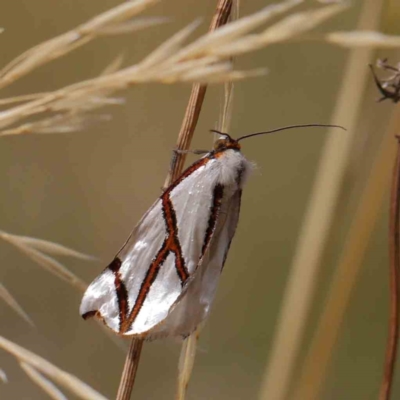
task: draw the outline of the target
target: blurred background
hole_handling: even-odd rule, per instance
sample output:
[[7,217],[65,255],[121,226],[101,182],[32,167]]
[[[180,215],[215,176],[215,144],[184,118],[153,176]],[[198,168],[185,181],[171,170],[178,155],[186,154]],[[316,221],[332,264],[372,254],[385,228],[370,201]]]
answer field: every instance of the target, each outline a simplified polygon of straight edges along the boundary
[[[87,262],[71,259],[62,259],[66,266],[87,282],[91,281],[114,256],[138,220],[159,194],[165,179],[190,92],[190,85],[148,84],[134,87],[123,93],[126,104],[106,109],[112,120],[72,134],[10,136],[1,139],[0,154],[0,229],[11,233],[47,239],[98,257],[102,262]],[[226,264],[212,312],[202,332],[187,399],[267,399],[262,389],[290,270],[327,133],[322,128],[284,132],[243,142],[243,153],[258,165],[244,192],[239,226]],[[324,32],[356,29],[364,1],[353,1],[350,8],[307,35],[309,40],[297,40],[275,45],[239,58],[236,65],[241,69],[268,67],[268,76],[236,83],[231,132],[233,137],[292,124],[331,122],[351,51],[322,41]],[[27,348],[80,378],[111,399],[115,396],[126,352],[112,342],[94,322],[83,322],[78,313],[81,293],[47,272],[6,242],[0,241],[0,280],[16,298],[35,323],[35,328],[30,327],[5,304],[1,303],[1,335]],[[364,251],[360,270],[347,304],[319,399],[376,399],[380,384],[387,333],[388,307],[388,186],[385,182],[378,214]],[[370,77],[362,90],[362,103],[343,182],[318,273],[315,277],[316,290],[300,351],[300,356],[290,380],[291,390],[295,390],[302,366],[301,358],[306,355],[351,226],[395,106],[391,102],[375,103],[379,95]],[[139,61],[168,37],[198,17],[205,20],[196,34],[205,33],[215,8],[215,0],[164,0],[144,14],[171,17],[170,23],[128,35],[101,38],[69,55],[46,65],[2,91],[2,97],[52,90],[97,75],[120,53],[126,54],[126,63]],[[33,45],[57,35],[118,4],[117,0],[86,1],[68,0],[0,1],[0,25],[6,29],[0,37],[2,66]],[[180,343],[170,339],[145,344],[132,399],[174,399]],[[0,385],[0,399],[41,399],[47,396],[26,377],[12,357],[1,351],[0,366],[7,374],[9,383]],[[193,149],[211,148],[213,139],[208,130],[217,126],[223,99],[223,85],[214,85],[209,88],[192,145]],[[400,4],[393,0],[383,2],[377,29],[389,34],[399,34]],[[263,0],[241,3],[240,15],[252,14],[271,2]],[[398,63],[400,53],[372,50],[370,63],[383,56]],[[398,372],[393,398],[400,396],[400,376]],[[317,1],[306,1],[304,6],[318,6]],[[333,135],[346,135],[350,133],[337,130]],[[388,174],[382,174],[382,181],[388,182]],[[349,98],[348,108],[356,107]]]

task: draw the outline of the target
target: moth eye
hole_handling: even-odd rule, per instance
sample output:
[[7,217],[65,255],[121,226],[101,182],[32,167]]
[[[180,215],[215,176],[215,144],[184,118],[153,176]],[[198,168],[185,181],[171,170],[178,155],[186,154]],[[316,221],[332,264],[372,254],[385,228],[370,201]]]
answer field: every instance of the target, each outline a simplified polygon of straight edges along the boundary
[[226,140],[224,139],[220,139],[216,141],[214,145],[214,149],[215,151],[219,151],[220,150],[226,146]]

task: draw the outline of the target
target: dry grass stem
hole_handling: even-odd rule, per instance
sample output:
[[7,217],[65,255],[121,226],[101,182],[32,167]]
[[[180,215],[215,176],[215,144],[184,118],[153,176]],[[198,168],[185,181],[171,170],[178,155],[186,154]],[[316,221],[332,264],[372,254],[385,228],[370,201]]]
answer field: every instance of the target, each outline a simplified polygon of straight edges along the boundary
[[[206,85],[194,84],[191,93],[177,140],[176,149],[181,150],[188,150],[190,146],[202,107],[206,91]],[[217,11],[210,25],[209,32],[221,37],[225,39],[227,31],[230,32],[229,25],[225,26],[232,9],[232,0],[226,0],[218,2]],[[173,158],[170,170],[167,176],[163,187],[168,187],[182,172],[186,157],[185,153],[176,153]],[[253,27],[260,22],[259,18],[256,19],[248,17],[251,21],[247,20],[246,26],[250,25]],[[241,33],[245,27],[239,26]],[[207,46],[207,43],[203,44],[203,46]],[[222,34],[219,32],[223,30]]]
[[[394,164],[392,177],[391,192],[389,224],[389,250],[390,264],[389,268],[390,274],[390,306],[388,336],[386,348],[386,353],[384,367],[384,372],[381,384],[379,400],[390,400],[397,353],[399,332],[400,292],[400,205],[400,140],[399,131],[392,132],[397,142],[397,148],[396,159]],[[371,64],[370,65],[374,81],[378,89],[382,95],[380,101],[390,99],[395,103],[399,102],[400,82],[400,73],[399,64],[395,66],[391,65],[385,60],[378,60],[377,65],[385,71],[390,72],[390,76],[385,79],[378,78]]]
[[317,327],[310,350],[303,365],[300,383],[296,391],[295,400],[313,400],[318,399],[325,375],[351,293],[355,285],[369,241],[378,217],[382,209],[385,195],[390,182],[390,177],[396,153],[396,147],[393,142],[393,132],[398,132],[400,128],[400,110],[395,110],[388,130],[385,135],[362,195],[346,240],[344,249],[337,267],[334,269],[335,274],[327,296],[326,305]]
[[66,396],[49,380],[46,378],[35,369],[28,364],[20,361],[20,366],[22,370],[26,373],[29,378],[47,394],[53,399],[58,400],[68,400]]
[[6,384],[4,383],[8,383],[8,379],[6,374],[4,370],[0,369],[0,379],[1,383]]
[[[207,88],[205,85],[194,84],[178,138],[177,149],[184,150],[189,149],[201,110]],[[176,400],[185,400],[187,390],[194,365],[197,345],[199,338],[201,327],[199,326],[189,337],[185,339],[182,345],[178,367],[177,391]],[[238,11],[239,3],[229,0],[222,0],[218,2],[217,10],[209,28],[210,32],[217,32],[222,29],[229,30],[230,24],[225,25],[230,17],[232,19],[238,16]],[[225,100],[221,118],[221,124],[220,129],[227,129],[231,115],[230,113],[232,105],[233,91],[233,83],[225,83]],[[182,171],[185,159],[184,153],[178,153],[174,156],[170,170],[165,183],[166,187],[174,181]]]
[[[120,104],[120,99],[109,98],[113,93],[126,88],[131,85],[152,82],[166,83],[185,82],[221,82],[240,79],[265,73],[265,70],[245,71],[235,71],[228,59],[238,53],[236,46],[240,46],[240,53],[249,52],[275,42],[287,40],[317,25],[327,18],[344,9],[342,5],[332,5],[308,12],[297,14],[273,25],[263,33],[256,35],[248,33],[264,24],[272,17],[285,12],[301,2],[300,0],[288,0],[281,3],[269,6],[254,14],[240,19],[217,31],[208,33],[185,47],[183,43],[195,28],[196,23],[189,25],[164,43],[141,62],[98,77],[74,84],[43,95],[30,95],[33,99],[23,104],[12,107],[0,112],[0,135],[9,135],[33,133],[65,132],[81,129],[85,126],[85,119],[88,113],[108,104]],[[35,56],[37,48],[29,50],[29,64],[25,65],[26,53],[6,67],[6,73],[0,81],[0,87],[8,82],[12,76],[19,76],[22,70],[27,71],[45,59],[43,52],[47,52],[47,46],[39,46],[39,54]],[[22,123],[23,119],[34,116],[39,116],[49,112],[56,114],[34,122]],[[95,23],[84,24],[84,32],[92,33],[101,26],[100,22]],[[52,48],[52,54],[62,54],[66,46],[57,51],[57,40]],[[3,104],[11,103],[22,100],[15,97],[10,99],[4,99]],[[146,6],[153,2],[149,1],[134,2]],[[128,2],[132,8],[132,2]]]
[[389,400],[391,393],[397,353],[399,333],[399,323],[400,301],[399,293],[400,287],[400,250],[399,246],[400,230],[399,223],[400,225],[400,138],[396,131],[397,149],[396,158],[393,169],[393,175],[391,187],[391,192],[389,230],[389,244],[390,266],[390,311],[388,337],[384,369],[384,374],[382,380],[379,400]]
[[0,347],[7,352],[14,356],[18,361],[27,364],[39,372],[45,375],[53,381],[77,396],[82,399],[89,400],[107,400],[106,398],[91,387],[74,376],[60,369],[46,360],[16,344],[0,336]]
[[[201,326],[198,326],[195,332],[194,332],[183,342],[181,350],[178,368],[177,393],[176,399],[181,400],[185,399],[188,386],[192,372],[195,360],[197,344],[200,336]],[[232,114],[233,100],[233,92],[234,86],[232,82],[225,83],[224,98],[224,102],[220,118],[220,122],[217,127],[217,129],[223,132],[228,132]],[[196,108],[188,107],[187,119],[185,118],[182,128],[183,132],[182,143],[178,142],[177,146],[184,145],[189,146],[197,120],[196,116],[191,111]],[[238,2],[234,2],[229,8],[233,18],[238,18]],[[199,101],[203,101],[204,95],[203,98],[197,96],[197,90],[201,88],[199,85],[195,85],[192,92],[192,96]],[[184,130],[188,129],[189,131],[186,135]],[[193,131],[190,131],[190,127],[192,125]],[[203,87],[204,93],[207,88]],[[213,28],[214,23],[212,23],[211,28]],[[201,113],[199,109],[197,113]],[[189,101],[189,106],[192,104]]]
[[55,243],[39,239],[29,237],[13,235],[2,231],[0,231],[0,238],[8,242],[13,245],[41,266],[60,278],[68,282],[83,292],[86,288],[87,284],[74,274],[68,270],[65,266],[55,259],[44,253],[45,252],[58,255],[66,255],[87,260],[93,258],[84,254]]
[[143,340],[134,338],[131,342],[125,362],[117,395],[115,400],[129,400],[132,392],[140,359],[143,344]]
[[[304,331],[306,326],[316,288],[316,281],[321,264],[321,260],[334,217],[334,212],[346,173],[353,138],[363,97],[363,90],[368,80],[368,71],[365,67],[371,59],[371,49],[357,49],[352,51],[345,70],[343,79],[331,123],[345,126],[348,131],[344,133],[330,131],[324,147],[299,236],[285,292],[267,369],[260,391],[260,399],[277,400],[285,400],[287,396],[298,355],[302,344]],[[375,0],[364,1],[363,9],[358,25],[360,29],[375,29],[379,22],[381,4]],[[312,400],[306,397],[302,399]]]
[[400,35],[388,35],[375,31],[370,31],[364,30],[366,31],[335,32],[329,33],[325,38],[327,42],[346,47],[350,48],[357,47],[362,47],[385,48],[385,49],[398,48],[400,47]]
[[[197,123],[206,91],[206,86],[194,83],[180,131],[178,137],[177,149],[182,150],[188,149]],[[128,400],[132,391],[139,362],[143,341],[142,339],[133,339],[126,359],[120,384],[117,396],[117,400]],[[158,50],[147,58],[147,65],[150,67],[156,60],[161,61],[166,55],[165,50],[170,51],[181,43],[191,31],[195,28],[195,24],[191,25],[175,35],[168,41],[161,46]],[[217,4],[217,8],[210,26],[210,34],[214,33],[227,23],[232,9],[232,0],[219,0]],[[177,152],[173,158],[173,163],[165,181],[165,187],[169,186],[179,175],[182,171],[184,162],[184,155]],[[190,375],[191,369],[186,376],[185,391],[187,386]],[[181,382],[179,377],[177,382]],[[194,363],[194,354],[192,360]]]
[[185,400],[186,393],[193,368],[195,359],[197,344],[199,339],[200,329],[201,328],[197,328],[195,332],[185,339],[182,345],[178,367],[178,376],[177,393],[176,400]]
[[4,286],[4,285],[0,283],[0,298],[4,301],[12,308],[27,322],[32,326],[34,326],[33,322],[29,316],[23,309],[11,294]]

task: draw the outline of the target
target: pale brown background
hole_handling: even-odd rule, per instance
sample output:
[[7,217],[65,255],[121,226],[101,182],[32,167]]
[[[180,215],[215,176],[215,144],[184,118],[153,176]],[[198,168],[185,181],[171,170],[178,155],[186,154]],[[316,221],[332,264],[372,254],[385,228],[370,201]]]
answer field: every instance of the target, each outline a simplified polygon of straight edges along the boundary
[[[86,263],[68,259],[64,260],[69,268],[89,282],[115,254],[136,222],[159,194],[165,177],[190,90],[190,85],[165,86],[153,84],[133,88],[126,93],[126,105],[106,110],[114,116],[111,121],[74,134],[11,137],[0,139],[0,228],[9,232],[52,240],[102,258],[102,263]],[[240,224],[226,265],[212,313],[203,332],[187,399],[255,399],[268,355],[288,271],[325,134],[322,129],[287,132],[243,142],[244,154],[258,166],[244,193]],[[36,324],[36,329],[31,328],[4,304],[0,302],[2,335],[28,348],[84,380],[110,398],[115,395],[125,353],[108,339],[97,325],[83,321],[77,314],[81,295],[67,284],[46,272],[6,243],[0,242],[0,279],[20,302]],[[238,83],[235,88],[235,101],[231,132],[234,136],[296,123],[329,122],[348,51],[317,41],[277,45],[239,59],[240,68],[269,67],[269,76]],[[346,318],[322,400],[352,400],[377,399],[387,322],[387,275],[386,212],[384,208]],[[2,92],[3,97],[13,94],[50,90],[97,74],[122,50],[130,61],[139,60],[167,37],[199,16],[206,20],[199,31],[205,31],[216,0],[165,0],[150,10],[149,15],[172,16],[171,24],[130,35],[102,39],[42,68]],[[29,47],[63,32],[118,3],[114,0],[2,0],[0,4],[0,23],[6,30],[0,37],[0,61],[3,65]],[[179,344],[170,339],[145,345],[134,394],[136,399],[172,399],[174,395]],[[0,399],[41,399],[46,397],[20,370],[12,357],[0,352],[0,365],[8,374],[9,384],[0,386]],[[207,130],[216,126],[222,99],[220,86],[209,89],[192,148],[210,148],[213,140]],[[354,7],[323,26],[319,32],[354,28],[361,1],[354,1]],[[326,256],[320,292],[326,287],[336,256],[334,247]],[[372,88],[368,99],[379,119],[392,104],[374,105],[378,93]],[[257,11],[269,1],[242,1],[241,15]],[[336,217],[345,224],[349,211],[342,208]],[[396,394],[400,396],[400,379],[396,379]],[[349,178],[349,189],[356,183]]]

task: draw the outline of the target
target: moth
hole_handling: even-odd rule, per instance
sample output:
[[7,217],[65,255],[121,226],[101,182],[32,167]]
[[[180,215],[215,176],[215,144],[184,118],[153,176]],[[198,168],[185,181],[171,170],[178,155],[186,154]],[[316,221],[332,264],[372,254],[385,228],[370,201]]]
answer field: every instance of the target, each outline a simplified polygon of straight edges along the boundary
[[287,127],[265,132],[260,132],[244,136],[236,140],[227,134],[216,131],[220,136],[213,149],[186,169],[162,194],[144,215],[114,259],[88,287],[81,302],[80,313],[84,319],[95,316],[101,319],[107,326],[120,335],[129,335],[149,339],[167,336],[188,336],[208,316],[216,291],[218,282],[238,223],[243,187],[254,165],[241,153],[240,141],[246,138],[291,128]]

